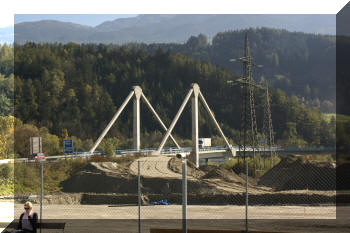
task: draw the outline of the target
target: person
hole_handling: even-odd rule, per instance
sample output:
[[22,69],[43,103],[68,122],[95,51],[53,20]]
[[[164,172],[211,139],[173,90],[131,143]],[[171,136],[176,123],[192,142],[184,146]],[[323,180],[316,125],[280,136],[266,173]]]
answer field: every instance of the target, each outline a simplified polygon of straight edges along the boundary
[[[27,201],[24,205],[25,212],[20,215],[19,222],[17,229],[17,230],[9,232],[10,233],[37,233],[37,229],[38,215],[32,209],[33,207],[31,202]],[[7,232],[9,231],[4,231]]]

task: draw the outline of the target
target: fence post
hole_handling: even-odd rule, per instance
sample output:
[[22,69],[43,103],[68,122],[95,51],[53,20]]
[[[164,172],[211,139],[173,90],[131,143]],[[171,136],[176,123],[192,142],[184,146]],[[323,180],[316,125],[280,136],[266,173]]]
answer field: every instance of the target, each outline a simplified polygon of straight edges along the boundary
[[187,159],[185,158],[183,159],[182,160],[182,198],[182,219],[182,223],[183,233],[187,233]]
[[246,190],[246,201],[245,205],[246,204],[245,208],[246,216],[245,215],[246,221],[246,233],[248,233],[248,175],[249,177],[248,168],[248,159],[245,159],[246,173],[246,188],[245,186]]
[[41,186],[40,191],[40,233],[42,232],[42,208],[43,192],[43,168],[44,164],[41,160],[40,165],[40,171],[41,175],[40,176],[41,180],[40,182]]
[[141,187],[140,170],[140,160],[138,160],[138,232],[141,233]]

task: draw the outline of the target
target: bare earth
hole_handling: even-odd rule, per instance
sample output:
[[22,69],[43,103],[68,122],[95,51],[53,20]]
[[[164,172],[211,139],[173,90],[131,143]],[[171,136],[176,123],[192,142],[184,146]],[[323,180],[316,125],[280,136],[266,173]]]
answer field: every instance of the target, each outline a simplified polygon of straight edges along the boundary
[[[350,228],[336,221],[336,206],[330,206],[307,207],[301,206],[251,206],[249,209],[249,219],[252,229],[260,230],[267,229],[271,231],[276,230],[287,232],[349,232]],[[97,205],[45,205],[43,208],[43,215],[44,219],[50,219],[67,223],[65,233],[76,232],[110,232],[109,227],[113,228],[112,232],[137,232],[137,206],[119,206]],[[242,226],[245,216],[245,206],[188,206],[188,220],[196,219],[191,226],[198,229],[232,229],[243,229]],[[142,232],[149,232],[149,227],[176,228],[181,229],[181,221],[182,207],[179,205],[171,205],[169,206],[144,206],[141,208]],[[1,222],[10,222],[4,219],[10,220],[13,215],[12,203],[6,202],[0,202],[1,208]],[[15,204],[15,216],[18,216],[23,210],[23,204]],[[314,226],[303,221],[311,219],[323,220],[316,222]],[[34,204],[34,210],[38,212],[40,208],[38,204]],[[349,216],[345,215],[340,217],[350,220]],[[337,207],[340,208],[347,208],[347,213],[350,209],[350,207]],[[215,225],[215,221],[219,221],[221,225]],[[113,227],[113,223],[117,224],[117,228]],[[90,231],[95,228],[100,230]],[[223,219],[232,221],[220,221]],[[293,225],[294,222],[299,224]],[[267,223],[271,220],[271,224]]]
[[[170,170],[168,164],[174,157],[158,156],[156,157],[143,157],[134,161],[130,166],[130,171],[133,175],[137,175],[138,171],[138,161],[140,161],[140,172],[143,177],[155,178],[159,177],[164,178],[175,178],[180,179],[182,178],[180,161],[177,168],[177,172]],[[211,178],[201,179],[201,181],[206,183],[211,186],[215,187],[216,189],[231,193],[245,193],[245,180],[242,178],[234,174],[228,174],[228,180],[224,180],[220,177],[221,178]],[[331,196],[335,195],[336,191],[304,190],[293,190],[281,191],[277,192],[268,187],[257,185],[249,182],[249,193],[252,194],[282,193],[303,194],[317,194]],[[189,180],[198,180],[198,176],[203,175],[197,173],[204,173],[201,171],[199,172],[194,169],[189,167],[187,176]]]
[[[144,157],[139,159],[135,161],[130,165],[130,169],[132,174],[137,175],[138,173],[138,161],[140,161],[140,168],[141,176],[146,177],[152,177],[173,178],[182,178],[181,174],[177,173],[174,172],[169,169],[168,168],[168,162],[170,161],[171,157],[160,156],[158,157]],[[191,178],[190,175],[189,178]]]
[[[318,206],[288,205],[284,206],[249,206],[248,211],[249,225],[252,230],[284,232],[325,233],[332,232],[350,232],[350,228],[347,223],[350,222],[349,207],[338,207],[334,205]],[[65,233],[95,232],[118,232],[127,233],[138,232],[138,206],[114,205],[47,204],[43,206],[43,219],[66,222]],[[222,229],[243,230],[245,226],[245,206],[229,205],[190,205],[187,209],[187,215],[190,229]],[[141,232],[148,233],[150,228],[154,227],[163,228],[174,228],[181,229],[182,205],[156,206],[141,206]],[[181,179],[181,166],[177,160],[170,161],[172,157],[143,157],[133,162],[127,171],[136,176],[138,171],[137,161],[140,160],[141,170],[141,176],[150,178]],[[207,175],[197,169],[188,167],[188,180],[202,182],[223,192],[244,193],[244,179],[236,175],[221,171],[220,176],[207,170]],[[317,194],[329,196],[334,196],[335,191],[290,190],[277,192],[270,188],[249,183],[249,193],[254,194],[280,193]],[[23,211],[23,204],[13,204],[9,202],[0,201],[0,222],[9,222],[14,216],[18,217]],[[109,173],[120,173],[117,165],[109,164],[97,164],[95,167],[102,171]],[[40,206],[34,203],[34,210],[39,213]]]
[[[97,205],[45,205],[43,208],[43,216],[47,219],[133,219],[138,219],[138,211],[137,206],[119,206]],[[252,219],[336,219],[336,206],[315,207],[293,206],[249,206],[249,218]],[[210,206],[196,205],[194,206],[188,206],[188,219],[245,219],[245,206]],[[182,205],[170,205],[168,206],[142,206],[142,219],[182,219]],[[23,212],[23,204],[15,204],[15,210],[16,216]],[[34,205],[34,209],[39,210],[39,205]]]

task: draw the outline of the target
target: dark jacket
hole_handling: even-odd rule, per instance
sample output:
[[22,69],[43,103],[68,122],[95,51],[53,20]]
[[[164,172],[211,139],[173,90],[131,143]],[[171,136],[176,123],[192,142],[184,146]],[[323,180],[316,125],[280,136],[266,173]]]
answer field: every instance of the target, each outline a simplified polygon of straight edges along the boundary
[[[29,221],[33,229],[34,230],[30,233],[37,233],[37,227],[38,217],[37,213],[34,212],[32,216],[33,217],[28,216]],[[18,229],[22,230],[22,219],[24,215],[24,214],[23,212],[20,216],[19,221]]]

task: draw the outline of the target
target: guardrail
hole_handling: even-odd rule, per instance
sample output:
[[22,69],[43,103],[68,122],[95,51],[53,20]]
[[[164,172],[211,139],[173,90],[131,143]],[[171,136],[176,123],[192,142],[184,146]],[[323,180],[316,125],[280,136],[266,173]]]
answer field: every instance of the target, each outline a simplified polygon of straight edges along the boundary
[[[287,147],[276,146],[271,148],[271,150],[278,152],[278,151],[283,152],[319,152],[326,151],[335,152],[337,147],[301,147],[303,148],[287,146]],[[65,158],[73,158],[79,157],[84,158],[89,157],[92,155],[87,151],[83,152],[74,152],[71,154],[62,155],[58,156],[50,156],[46,157],[47,160],[51,160]],[[192,147],[183,147],[181,148],[173,147],[162,148],[161,154],[165,155],[169,154],[180,153],[187,153],[192,151]],[[139,151],[135,149],[119,149],[114,151],[116,155],[119,155],[139,152],[144,154],[149,152],[156,151],[158,148],[144,148]],[[199,148],[199,151],[225,151],[229,149],[224,146],[216,146],[214,147],[207,147]],[[261,146],[256,148],[258,152],[259,151],[270,151],[270,149]],[[21,162],[25,162],[32,161],[25,158],[19,158],[14,161]],[[99,150],[95,150],[93,154],[103,155],[104,151]],[[0,164],[3,163],[7,163],[11,160],[0,160]],[[253,146],[246,146],[246,150],[253,150]],[[238,151],[240,146],[232,146],[232,148]]]

